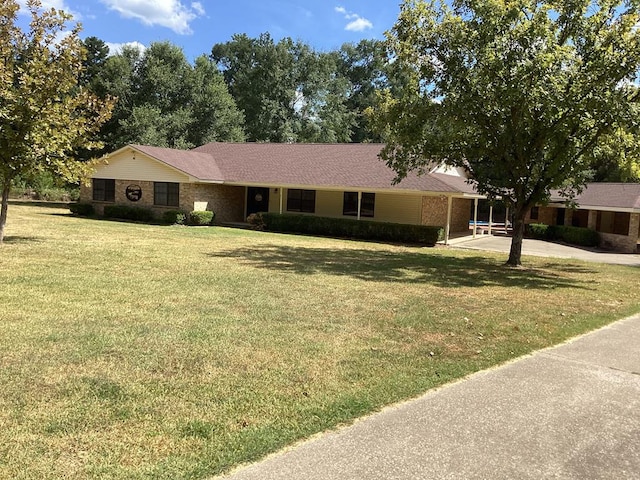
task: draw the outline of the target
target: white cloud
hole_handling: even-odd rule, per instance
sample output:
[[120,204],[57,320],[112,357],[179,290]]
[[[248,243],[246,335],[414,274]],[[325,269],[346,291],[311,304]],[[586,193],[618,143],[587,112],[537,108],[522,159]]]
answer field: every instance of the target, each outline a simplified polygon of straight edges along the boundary
[[198,17],[204,15],[204,8],[200,2],[193,2],[190,7],[183,5],[180,0],[101,0],[109,8],[120,13],[125,18],[133,18],[139,20],[146,25],[152,26],[157,25],[168,28],[179,34],[191,34],[192,32],[189,23]]
[[347,11],[344,7],[340,6],[334,8],[334,10],[344,16],[345,19],[350,21],[345,27],[345,30],[350,31],[354,31],[358,32],[373,28],[372,22],[365,18],[359,15],[352,12]]
[[120,53],[125,46],[137,48],[142,55],[146,49],[145,45],[144,45],[139,42],[135,41],[133,42],[119,43],[115,43],[105,42],[109,49],[109,55],[116,55]]
[[359,17],[346,25],[345,30],[352,31],[356,31],[358,32],[373,28],[373,24],[368,20],[361,17]]
[[201,2],[193,2],[191,5],[193,10],[200,16],[204,16],[206,12],[205,13],[204,7],[203,7]]

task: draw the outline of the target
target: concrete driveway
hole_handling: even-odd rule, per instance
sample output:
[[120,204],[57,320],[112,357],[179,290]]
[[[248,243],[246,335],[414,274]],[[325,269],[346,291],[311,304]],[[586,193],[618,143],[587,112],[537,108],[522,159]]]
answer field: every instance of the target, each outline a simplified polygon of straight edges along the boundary
[[[614,253],[583,248],[539,240],[529,239],[524,239],[522,253],[526,255],[561,258],[573,258],[591,262],[616,264],[632,266],[640,266],[640,254],[630,254]],[[458,238],[450,242],[450,247],[476,250],[502,252],[508,254],[510,249],[511,237],[482,235],[475,238],[469,237]]]

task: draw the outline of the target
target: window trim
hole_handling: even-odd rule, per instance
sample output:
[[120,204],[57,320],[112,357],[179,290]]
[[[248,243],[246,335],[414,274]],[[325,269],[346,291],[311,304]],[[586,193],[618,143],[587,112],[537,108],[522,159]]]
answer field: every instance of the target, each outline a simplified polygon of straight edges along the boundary
[[[115,179],[92,178],[92,200],[96,202],[115,203]],[[97,195],[98,192],[101,195]]]
[[[173,207],[179,207],[180,201],[180,184],[175,182],[154,182],[154,206]],[[166,187],[166,192],[159,192],[159,187],[163,186]],[[165,197],[167,198],[160,198]]]

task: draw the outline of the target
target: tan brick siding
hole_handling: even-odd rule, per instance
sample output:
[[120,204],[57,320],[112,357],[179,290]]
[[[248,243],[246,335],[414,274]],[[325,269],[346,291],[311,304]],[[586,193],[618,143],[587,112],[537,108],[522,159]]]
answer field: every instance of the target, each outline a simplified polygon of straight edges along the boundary
[[629,231],[628,235],[619,235],[607,233],[600,233],[600,246],[603,248],[626,253],[636,253],[638,248],[638,240],[640,228],[640,214],[636,213],[630,214]]
[[[448,206],[447,197],[433,196],[424,196],[422,200],[422,225],[445,227],[447,222],[447,212]],[[469,231],[469,222],[471,214],[471,210],[472,200],[457,198],[453,198],[450,233],[465,232]]]
[[557,212],[557,208],[551,207],[540,206],[538,209],[538,215],[537,219],[531,219],[531,210],[526,214],[525,219],[525,224],[531,224],[529,223],[552,225],[556,225]]
[[194,203],[199,202],[206,203],[206,209],[215,212],[216,216],[216,222],[240,222],[244,221],[245,196],[245,187],[222,185],[200,184],[181,184],[180,198],[181,208],[187,211],[194,210]]
[[[179,209],[187,212],[194,211],[194,202],[201,202],[207,205],[204,209],[216,212],[216,222],[240,222],[244,220],[244,187],[240,187],[221,185],[199,184],[180,183],[179,206],[154,206],[154,182],[133,180],[115,180],[115,202],[96,202],[92,200],[93,193],[92,186],[81,186],[80,201],[93,204],[97,214],[102,215],[105,205],[118,204],[142,207],[151,209],[158,216],[162,215],[165,211]],[[126,196],[126,188],[130,185],[138,185],[142,190],[142,197],[138,202],[132,202]]]

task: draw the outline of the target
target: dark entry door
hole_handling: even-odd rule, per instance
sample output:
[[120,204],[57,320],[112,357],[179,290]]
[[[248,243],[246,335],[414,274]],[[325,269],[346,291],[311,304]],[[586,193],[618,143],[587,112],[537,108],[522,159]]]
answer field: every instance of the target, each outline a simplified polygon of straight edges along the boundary
[[253,213],[264,212],[268,212],[269,200],[269,188],[263,187],[248,187],[247,192],[247,210],[246,215],[248,216]]

